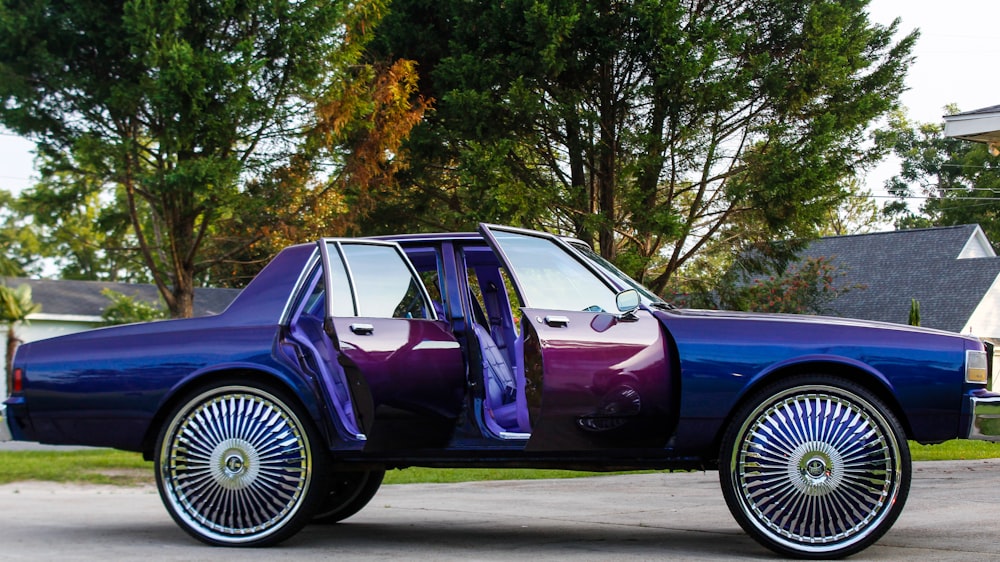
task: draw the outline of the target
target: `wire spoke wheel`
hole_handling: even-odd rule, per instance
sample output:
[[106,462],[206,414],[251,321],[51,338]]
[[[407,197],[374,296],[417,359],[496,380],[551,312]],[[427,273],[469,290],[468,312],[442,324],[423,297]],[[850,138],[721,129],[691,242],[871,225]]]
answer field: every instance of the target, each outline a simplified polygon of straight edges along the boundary
[[845,556],[871,545],[891,527],[902,507],[909,489],[910,461],[903,434],[892,414],[864,389],[843,380],[840,384],[800,384],[774,391],[744,410],[748,413],[737,418],[727,436],[720,476],[729,507],[743,528],[761,543],[783,554],[822,558]]
[[157,462],[157,479],[163,501],[178,524],[195,537],[211,544],[235,546],[262,546],[279,542],[297,531],[309,519],[300,514],[314,489],[314,456],[308,431],[291,405],[274,394],[258,388],[234,385],[215,388],[194,397],[179,408],[161,436]]

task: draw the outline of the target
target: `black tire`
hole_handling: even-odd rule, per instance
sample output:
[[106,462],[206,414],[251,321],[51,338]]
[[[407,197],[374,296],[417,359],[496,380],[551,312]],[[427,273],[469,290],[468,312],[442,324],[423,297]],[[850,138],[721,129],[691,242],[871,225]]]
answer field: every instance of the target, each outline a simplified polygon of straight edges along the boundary
[[380,487],[385,474],[384,470],[335,472],[331,475],[328,495],[316,513],[312,522],[318,524],[332,524],[343,520],[355,514],[366,506],[374,496]]
[[905,504],[912,476],[911,459],[904,432],[890,409],[870,391],[848,380],[837,377],[809,375],[789,378],[764,388],[740,408],[724,435],[720,455],[720,483],[729,509],[742,528],[763,546],[785,556],[812,559],[830,559],[851,555],[872,545],[891,528]]
[[261,547],[274,545],[297,533],[311,518],[327,493],[328,453],[309,418],[298,404],[283,391],[266,384],[227,381],[193,392],[171,413],[158,438],[155,457],[156,479],[161,498],[170,515],[181,528],[200,541],[217,546]]

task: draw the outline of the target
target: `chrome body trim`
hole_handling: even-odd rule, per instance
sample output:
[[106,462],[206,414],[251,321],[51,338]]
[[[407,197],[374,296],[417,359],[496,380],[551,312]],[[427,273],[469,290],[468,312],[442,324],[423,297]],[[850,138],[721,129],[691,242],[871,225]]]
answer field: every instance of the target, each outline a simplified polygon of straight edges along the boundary
[[969,439],[1000,442],[1000,395],[990,393],[990,396],[969,396],[972,419],[968,437]]
[[527,433],[509,432],[503,431],[499,433],[499,438],[506,440],[527,440],[531,438],[531,433]]

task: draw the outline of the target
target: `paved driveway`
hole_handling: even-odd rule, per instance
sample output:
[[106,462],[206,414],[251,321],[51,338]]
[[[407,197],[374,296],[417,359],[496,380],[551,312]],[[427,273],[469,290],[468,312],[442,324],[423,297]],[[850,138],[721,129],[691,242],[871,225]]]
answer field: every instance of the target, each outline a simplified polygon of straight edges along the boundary
[[[714,473],[679,473],[604,477],[564,480],[385,486],[365,510],[344,523],[326,527],[312,526],[277,548],[239,551],[202,546],[174,526],[153,488],[84,487],[24,482],[0,487],[0,560],[188,560],[238,558],[242,560],[317,560],[335,557],[350,560],[417,559],[428,560],[688,560],[772,559],[771,554],[747,537],[728,514]],[[918,463],[909,502],[893,529],[876,545],[852,560],[999,560],[1000,460]]]

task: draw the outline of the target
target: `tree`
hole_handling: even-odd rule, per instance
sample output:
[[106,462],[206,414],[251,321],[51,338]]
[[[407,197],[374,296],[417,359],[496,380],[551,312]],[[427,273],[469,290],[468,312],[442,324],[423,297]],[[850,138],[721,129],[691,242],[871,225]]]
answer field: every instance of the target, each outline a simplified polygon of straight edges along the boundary
[[753,243],[776,238],[808,238],[828,211],[846,199],[845,182],[880,157],[881,147],[865,141],[868,124],[896,106],[916,32],[894,42],[898,21],[886,27],[868,21],[866,1],[780,0],[723,1],[579,0],[452,1],[396,0],[372,48],[381,56],[413,58],[423,73],[421,94],[436,99],[435,110],[408,140],[412,166],[406,176],[407,188],[386,201],[382,216],[420,228],[467,227],[477,220],[497,220],[557,231],[596,243],[604,255],[659,292],[686,262],[708,250],[731,251],[733,239]]
[[41,181],[21,193],[10,205],[12,228],[33,242],[30,246],[17,248],[21,258],[35,262],[34,274],[41,274],[38,265],[44,258],[47,270],[57,269],[61,278],[65,279],[134,282],[150,282],[130,228],[127,214],[119,207],[101,202],[104,197],[103,183],[96,173],[62,170],[41,159]]
[[[316,106],[331,103],[342,81],[364,71],[359,59],[366,37],[384,9],[385,0],[350,2],[255,0],[247,2],[202,2],[191,0],[137,0],[23,1],[3,0],[0,11],[0,122],[37,142],[38,151],[54,169],[88,178],[69,182],[82,198],[97,193],[122,213],[141,260],[173,316],[191,316],[195,280],[251,249],[268,235],[260,221],[281,222],[274,214],[287,207],[288,188],[316,189],[317,181],[284,184],[273,178],[294,167],[294,157],[323,151],[307,145],[306,134],[326,121],[338,123],[338,131],[353,115],[317,116]],[[313,173],[319,164],[303,167]]]
[[[977,223],[981,226],[996,250],[1000,250],[1000,157],[991,156],[986,145],[943,136],[943,124],[910,122],[903,113],[894,113],[888,127],[879,133],[880,141],[890,146],[901,161],[899,173],[888,181],[886,188],[899,199],[886,205],[883,210],[888,217],[893,218],[898,229],[937,226],[948,226]],[[923,198],[920,206],[915,210],[911,204],[912,198]],[[958,113],[958,108],[951,106],[944,108],[950,113]]]
[[915,326],[920,326],[921,319],[920,316],[920,308],[919,301],[911,298],[911,304],[908,321],[908,325]]
[[41,305],[31,302],[31,287],[25,283],[13,289],[5,284],[0,284],[0,321],[7,326],[6,336],[5,373],[9,380],[12,373],[14,353],[21,342],[16,334],[16,328],[19,323],[26,322],[28,316],[41,310]]
[[829,236],[842,236],[869,233],[877,230],[884,222],[884,218],[880,209],[873,198],[870,190],[862,188],[855,179],[851,179],[845,189],[848,195],[845,201],[838,207],[829,209],[826,217],[818,226],[817,234],[822,237]]
[[841,279],[846,273],[833,263],[830,258],[820,256],[782,265],[776,273],[757,277],[750,271],[736,267],[730,269],[708,284],[691,283],[687,285],[686,292],[675,295],[674,302],[684,307],[796,314],[829,314],[831,302],[850,291],[866,289],[864,285],[843,283]]
[[109,289],[105,289],[100,293],[111,301],[102,313],[102,320],[104,325],[114,325],[141,322],[147,322],[167,318],[167,312],[160,307],[141,300],[134,296],[126,295]]
[[24,230],[23,225],[19,223],[17,214],[13,210],[16,198],[10,193],[4,190],[0,190],[0,278],[22,276],[25,272],[25,266],[29,264],[23,256],[35,247],[35,240],[31,233]]

